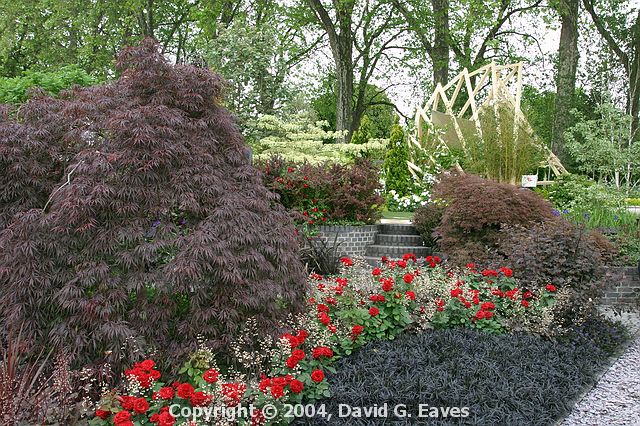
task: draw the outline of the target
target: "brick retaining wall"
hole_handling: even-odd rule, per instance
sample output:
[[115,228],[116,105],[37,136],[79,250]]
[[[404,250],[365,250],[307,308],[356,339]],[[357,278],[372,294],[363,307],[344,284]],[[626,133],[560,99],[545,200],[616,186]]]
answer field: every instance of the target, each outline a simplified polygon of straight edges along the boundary
[[379,231],[379,225],[346,225],[344,226],[320,226],[318,236],[326,242],[332,244],[337,232],[337,244],[340,244],[338,251],[340,255],[353,256],[357,255],[364,256],[365,252],[367,246],[374,243],[376,235]]
[[638,266],[632,267],[607,267],[605,278],[605,294],[601,303],[608,305],[623,304],[628,304],[635,303],[640,295],[640,278]]

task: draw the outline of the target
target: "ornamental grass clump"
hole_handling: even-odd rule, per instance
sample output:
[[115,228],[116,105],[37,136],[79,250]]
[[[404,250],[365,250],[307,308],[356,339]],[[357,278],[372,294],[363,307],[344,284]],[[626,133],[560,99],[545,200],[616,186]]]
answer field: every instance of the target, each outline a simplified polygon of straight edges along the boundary
[[[23,328],[33,350],[67,347],[77,364],[106,358],[116,364],[123,362],[123,345],[126,340],[147,352],[155,348],[159,358],[179,362],[181,356],[192,351],[200,334],[215,351],[222,351],[248,317],[256,317],[262,329],[271,330],[274,323],[303,307],[305,282],[292,220],[261,181],[261,174],[251,166],[241,134],[232,116],[221,105],[223,78],[205,69],[169,64],[158,51],[157,43],[147,38],[138,46],[124,50],[118,60],[121,78],[106,85],[76,90],[63,99],[60,109],[59,120],[65,121],[59,139],[80,148],[47,198],[39,198],[35,208],[19,214],[0,235],[0,315],[3,329]],[[55,130],[60,123],[57,118],[50,123]]]

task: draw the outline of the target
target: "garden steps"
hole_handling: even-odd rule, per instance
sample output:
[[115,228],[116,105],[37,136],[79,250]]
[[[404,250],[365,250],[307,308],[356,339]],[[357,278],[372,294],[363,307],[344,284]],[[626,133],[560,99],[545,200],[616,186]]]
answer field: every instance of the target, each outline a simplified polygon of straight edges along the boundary
[[402,223],[384,223],[379,226],[379,231],[376,236],[374,244],[367,246],[365,254],[365,259],[370,266],[379,266],[381,257],[385,256],[393,260],[399,259],[406,253],[412,253],[418,257],[424,257],[432,254],[432,248],[424,246],[422,239],[414,225],[408,222]]

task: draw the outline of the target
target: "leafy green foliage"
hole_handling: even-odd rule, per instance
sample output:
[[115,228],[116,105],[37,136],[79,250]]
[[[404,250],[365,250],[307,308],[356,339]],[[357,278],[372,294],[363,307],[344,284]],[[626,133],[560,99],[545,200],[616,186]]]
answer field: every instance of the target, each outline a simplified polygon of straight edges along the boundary
[[595,106],[595,118],[588,118],[582,112],[574,111],[577,123],[567,131],[565,137],[567,149],[575,161],[578,169],[599,181],[604,181],[618,185],[623,183],[629,186],[633,186],[638,176],[629,172],[629,168],[635,169],[640,163],[640,143],[632,143],[632,138],[630,134],[631,122],[631,117],[625,114],[608,101]]
[[314,121],[309,112],[302,111],[294,115],[281,118],[271,115],[263,115],[252,122],[248,123],[250,135],[255,141],[252,145],[255,158],[260,161],[264,161],[274,156],[280,156],[290,162],[300,163],[307,162],[317,164],[327,162],[348,163],[357,158],[369,156],[378,156],[386,145],[386,141],[380,140],[372,140],[367,143],[359,144],[337,144],[333,143],[338,133],[327,130],[327,122]]
[[21,77],[7,78],[0,78],[0,103],[20,104],[26,101],[28,91],[33,88],[39,88],[51,95],[57,95],[61,91],[73,87],[74,85],[83,86],[87,86],[98,83],[96,79],[77,66],[73,65],[63,67],[56,71],[45,72],[37,71],[25,71]]
[[408,151],[408,147],[405,142],[405,137],[403,129],[399,124],[395,124],[392,128],[384,160],[383,171],[383,175],[385,183],[385,192],[389,193],[392,189],[400,196],[410,195],[413,184],[413,180],[408,168],[407,161],[409,160]]

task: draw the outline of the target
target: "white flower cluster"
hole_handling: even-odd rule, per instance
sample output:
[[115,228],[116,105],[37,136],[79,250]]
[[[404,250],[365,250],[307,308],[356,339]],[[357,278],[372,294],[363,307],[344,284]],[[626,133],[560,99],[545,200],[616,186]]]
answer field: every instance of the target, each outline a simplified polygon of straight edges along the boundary
[[430,200],[430,193],[428,190],[424,190],[419,193],[415,193],[407,196],[400,196],[395,190],[391,190],[388,194],[392,197],[387,202],[397,209],[404,211],[412,211],[421,206],[428,204]]

